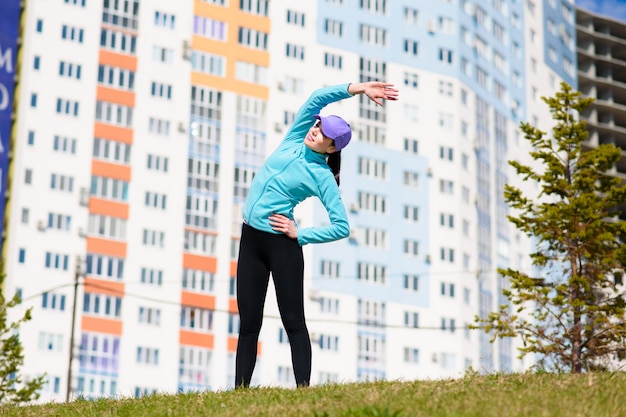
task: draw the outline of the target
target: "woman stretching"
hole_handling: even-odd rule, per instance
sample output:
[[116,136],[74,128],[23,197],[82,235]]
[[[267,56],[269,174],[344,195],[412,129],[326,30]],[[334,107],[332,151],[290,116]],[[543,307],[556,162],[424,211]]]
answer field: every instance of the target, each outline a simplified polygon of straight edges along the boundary
[[[237,270],[237,299],[240,318],[240,327],[236,360],[235,388],[249,387],[256,360],[257,348],[270,272],[273,278],[281,319],[289,339],[296,385],[309,386],[311,370],[311,343],[305,321],[303,293],[303,280],[304,266],[302,248],[304,244],[330,242],[348,237],[350,229],[338,186],[341,151],[351,140],[351,130],[349,124],[337,115],[321,116],[320,111],[328,104],[363,93],[378,105],[382,105],[382,100],[398,100],[398,90],[391,84],[379,82],[364,82],[326,87],[315,90],[299,110],[291,127],[282,142],[266,161],[253,180],[243,211],[243,222]],[[296,205],[312,195],[318,197],[328,212],[330,225],[310,228],[298,228],[294,221],[293,212]]]

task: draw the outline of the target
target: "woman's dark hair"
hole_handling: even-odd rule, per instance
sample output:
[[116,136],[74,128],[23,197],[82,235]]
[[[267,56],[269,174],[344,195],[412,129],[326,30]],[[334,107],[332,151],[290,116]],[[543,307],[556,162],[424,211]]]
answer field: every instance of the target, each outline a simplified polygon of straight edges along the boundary
[[340,185],[340,179],[341,157],[341,151],[335,151],[337,152],[330,153],[327,160],[327,163],[331,169],[332,173],[333,173],[338,186]]

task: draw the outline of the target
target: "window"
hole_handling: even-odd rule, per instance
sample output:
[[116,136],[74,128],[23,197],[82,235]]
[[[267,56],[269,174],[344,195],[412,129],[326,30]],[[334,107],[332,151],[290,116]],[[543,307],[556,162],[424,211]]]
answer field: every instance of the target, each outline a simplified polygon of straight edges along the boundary
[[440,146],[439,147],[439,158],[443,160],[453,161],[454,159],[454,150],[452,147]]
[[40,68],[40,61],[41,61],[40,57],[41,56],[35,55],[33,59],[33,69],[35,70],[39,70]]
[[[367,247],[370,247],[376,249],[385,249],[387,245],[387,235],[385,230],[366,227],[356,229],[358,234],[355,239],[360,243]],[[355,236],[350,237],[354,238]]]
[[137,349],[136,358],[136,362],[140,364],[157,365],[159,364],[159,348],[154,348],[139,346]]
[[403,16],[404,22],[410,25],[417,25],[418,23],[419,13],[418,9],[410,7],[403,7]]
[[418,328],[419,326],[419,314],[416,312],[405,311],[404,314],[404,325],[405,327],[414,328]]
[[175,15],[158,11],[155,11],[155,15],[154,22],[155,26],[163,27],[171,29],[175,29]]
[[180,326],[181,329],[207,332],[212,330],[213,326],[213,311],[211,310],[196,307],[184,306],[181,307]]
[[419,185],[419,174],[416,172],[408,171],[404,171],[403,174],[403,184],[407,186],[417,188]]
[[29,216],[30,212],[29,208],[22,208],[21,213],[21,223],[26,224],[30,223],[29,222]]
[[286,47],[285,56],[289,58],[296,59],[302,61],[304,61],[305,57],[305,50],[304,46],[292,44],[293,43],[286,43]]
[[327,67],[331,68],[342,69],[342,65],[343,61],[342,56],[338,54],[328,53],[330,52],[325,52],[324,55],[324,66]]
[[61,31],[61,38],[65,40],[72,41],[79,43],[83,43],[84,35],[84,29],[73,26],[69,26],[64,24]]
[[132,91],[134,88],[134,84],[135,72],[130,70],[112,66],[104,65],[100,64],[98,70],[98,84],[106,86],[116,88],[128,91]]
[[249,13],[267,17],[268,16],[269,0],[239,0],[239,6],[240,10]]
[[[115,336],[97,333],[82,332],[79,350],[79,361],[81,374],[84,372],[92,374],[115,375],[119,372],[120,342],[120,338]],[[83,391],[80,385],[85,385],[79,378],[77,391]],[[118,393],[111,382],[113,395]],[[93,384],[85,384],[93,388]]]
[[126,165],[130,163],[131,145],[125,143],[112,140],[98,138],[94,138],[92,155],[94,159],[103,160]]
[[454,191],[454,182],[450,180],[439,179],[439,189],[440,193],[444,194],[448,194],[452,195]]
[[404,138],[404,151],[407,152],[417,154],[419,151],[419,143],[417,139]]
[[60,61],[59,68],[59,76],[64,77],[77,79],[77,80],[81,79],[81,75],[82,65],[78,64],[69,63],[64,61]]
[[65,3],[74,5],[78,6],[85,7],[86,4],[86,0],[64,0]]
[[70,115],[76,117],[79,115],[79,102],[66,99],[57,98],[56,107],[56,113]]
[[148,229],[143,229],[142,238],[142,244],[145,246],[159,247],[162,248],[165,246],[165,233],[161,231],[154,230]]
[[493,84],[494,88],[494,94],[498,100],[503,101],[501,102],[506,102],[506,88],[499,82],[494,80]]
[[139,0],[124,0],[122,1],[104,1],[104,4],[102,16],[102,22],[107,25],[116,26],[125,29],[137,30],[138,26]]
[[157,82],[151,82],[151,95],[154,97],[165,98],[170,100],[172,96],[172,87],[170,84],[166,84]]
[[212,351],[204,348],[189,346],[181,346],[179,356],[179,372],[178,380],[179,388],[184,391],[190,391],[208,387],[210,383],[209,373],[211,369]]
[[186,230],[184,234],[184,250],[188,252],[206,255],[215,255],[216,245],[216,236],[207,233],[194,231]]
[[566,57],[563,57],[563,61],[562,62],[564,71],[568,76],[573,77],[575,72],[574,69],[574,65],[571,60]]
[[231,336],[238,336],[240,329],[240,324],[239,315],[237,314],[229,313],[228,316],[228,334]]
[[96,101],[96,115],[95,117],[97,121],[123,127],[131,127],[133,119],[133,108],[126,106],[114,103],[102,101]]
[[403,107],[404,118],[409,121],[414,122],[418,122],[419,120],[419,108],[415,105],[408,104],[404,104]]
[[456,329],[455,319],[442,317],[441,320],[441,330],[444,330],[442,331],[448,330],[452,333],[454,333]]
[[165,136],[169,136],[170,132],[170,121],[168,120],[153,117],[149,117],[149,132],[158,135]]
[[221,41],[225,41],[226,39],[228,26],[226,22],[198,16],[194,16],[193,31],[194,34],[211,39]]
[[37,19],[36,22],[36,32],[41,33],[43,32],[43,20],[41,19]]
[[102,48],[121,53],[134,55],[136,51],[136,36],[132,34],[120,31],[109,29],[103,29],[101,30],[100,45]]
[[419,362],[419,349],[415,348],[404,347],[404,362],[407,363],[411,363],[415,364]]
[[455,298],[455,284],[453,283],[441,282],[440,287],[440,291],[442,296],[447,296],[451,298]]
[[139,309],[139,313],[138,322],[148,324],[153,326],[157,326],[157,327],[161,325],[161,309],[157,308],[140,306]]
[[324,24],[324,32],[330,36],[341,38],[343,35],[343,22],[331,19],[325,19]]
[[404,47],[403,48],[404,53],[409,54],[407,55],[417,56],[419,51],[419,45],[417,41],[413,40],[405,39],[403,43]]
[[193,50],[191,57],[191,62],[192,70],[195,71],[220,77],[224,77],[226,64],[225,57],[205,52],[197,51]]
[[409,239],[405,239],[403,243],[403,253],[408,256],[415,257],[419,256],[419,242],[414,240]]
[[414,73],[406,72],[405,70],[403,78],[405,86],[417,89],[419,84],[419,82],[418,84],[419,78],[418,74]]
[[364,43],[375,46],[380,47],[387,47],[387,31],[383,29],[368,25],[364,24],[360,24],[359,39]]
[[383,15],[387,13],[387,0],[359,0],[359,8],[367,11],[372,13],[379,14]]
[[119,297],[91,292],[85,292],[83,298],[83,313],[87,315],[103,317],[111,319],[117,319],[121,318],[122,302],[122,298]]
[[326,260],[322,260],[320,264],[320,273],[321,277],[326,278],[331,278],[338,279],[340,276],[340,263],[336,261]]
[[452,97],[453,93],[453,86],[452,82],[451,82],[440,80],[439,83],[439,94],[444,96],[451,97]]
[[379,160],[371,158],[359,157],[357,171],[359,175],[375,179],[380,179],[382,180],[387,179],[387,165],[386,161]]
[[39,343],[38,347],[40,351],[59,352],[63,352],[63,335],[43,332],[39,332]]
[[379,194],[372,193],[359,191],[357,196],[358,200],[358,206],[360,210],[362,210],[377,214],[386,214],[388,205],[386,196]]
[[447,248],[441,247],[440,250],[440,260],[442,261],[446,261],[450,263],[454,263],[454,249],[452,248]]
[[18,253],[18,262],[22,264],[26,263],[25,262],[26,253],[26,249],[24,248],[19,248]]
[[94,214],[90,214],[88,224],[88,233],[93,235],[120,240],[125,239],[126,235],[126,220],[120,218],[109,216]]
[[337,352],[339,349],[339,337],[325,334],[319,334],[318,337],[318,345],[321,350],[327,350]]
[[164,63],[169,63],[167,64],[173,63],[174,53],[174,49],[162,47],[155,45],[153,47],[152,57],[153,61]]
[[122,202],[128,202],[128,188],[129,184],[127,181],[119,180],[113,178],[96,176],[92,176],[91,183],[90,194],[95,197]]
[[439,126],[445,129],[452,130],[453,128],[453,122],[454,118],[453,114],[447,113],[442,113],[444,112],[440,113],[439,114]]
[[268,85],[268,69],[267,67],[243,61],[237,61],[236,64],[235,75],[236,79],[250,83],[264,85]]
[[357,303],[357,318],[358,324],[371,325],[383,324],[386,320],[386,306],[384,302],[369,300],[358,298]]
[[166,208],[167,196],[164,194],[155,192],[145,191],[145,199],[144,201],[145,207],[154,208],[165,210]]
[[238,34],[238,44],[251,48],[266,51],[268,46],[268,33],[244,27],[239,27]]
[[44,266],[48,269],[53,269],[67,271],[69,268],[69,255],[65,254],[46,252],[45,255],[45,261]]
[[76,153],[77,140],[73,138],[62,137],[57,135],[55,135],[53,139],[53,150],[57,152],[67,153],[74,154]]
[[319,297],[320,311],[321,313],[325,313],[338,315],[340,311],[340,303],[339,299],[330,297]]
[[146,284],[160,286],[163,284],[163,271],[155,269],[143,267],[141,269],[141,275],[140,280],[142,284]]
[[32,169],[26,168],[24,172],[25,172],[24,179],[24,183],[27,184],[32,184]]
[[48,229],[53,229],[65,231],[69,231],[71,227],[71,216],[57,213],[48,213],[48,217],[47,226]]
[[93,254],[88,253],[86,257],[86,275],[101,278],[108,279],[123,280],[124,264],[124,259],[105,255]]
[[183,271],[183,275],[182,286],[184,290],[202,293],[212,293],[214,290],[214,284],[215,278],[214,273],[205,271],[184,268]]
[[386,284],[387,279],[387,269],[384,265],[362,262],[357,262],[357,279],[360,281],[366,282],[374,284]]
[[481,68],[477,66],[476,67],[476,80],[479,85],[485,89],[489,90],[489,76],[487,72]]
[[403,288],[408,291],[415,292],[419,291],[419,277],[420,276],[407,274],[403,276]]
[[413,222],[415,223],[419,221],[419,207],[416,206],[404,205],[403,210],[403,218],[408,221]]
[[505,35],[506,31],[502,25],[495,21],[493,23],[492,32],[494,36],[497,40],[503,44],[505,43]]
[[149,154],[147,156],[147,168],[150,170],[160,171],[165,173],[169,171],[168,170],[169,158],[167,157]]
[[37,106],[37,100],[38,96],[37,93],[31,93],[30,104],[30,105],[32,108],[36,108]]
[[304,27],[305,25],[305,14],[302,12],[292,10],[288,9],[287,12],[286,20],[288,24],[292,24],[298,26]]
[[447,34],[454,34],[455,30],[455,27],[453,19],[446,17],[440,16],[438,19],[438,28],[440,33]]

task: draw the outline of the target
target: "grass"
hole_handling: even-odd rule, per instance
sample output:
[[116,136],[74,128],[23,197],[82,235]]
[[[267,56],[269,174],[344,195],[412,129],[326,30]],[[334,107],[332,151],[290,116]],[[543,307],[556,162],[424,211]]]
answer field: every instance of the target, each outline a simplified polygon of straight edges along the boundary
[[31,417],[59,416],[104,417],[114,416],[126,417],[156,416],[180,417],[211,416],[246,416],[377,417],[517,417],[613,417],[626,416],[626,373],[603,373],[579,375],[559,374],[528,374],[478,376],[470,374],[461,379],[405,382],[387,381],[316,386],[302,389],[256,388],[244,390],[171,395],[153,395],[138,399],[102,400],[91,401],[81,400],[65,404],[51,404],[23,407],[0,407],[0,417],[22,416]]

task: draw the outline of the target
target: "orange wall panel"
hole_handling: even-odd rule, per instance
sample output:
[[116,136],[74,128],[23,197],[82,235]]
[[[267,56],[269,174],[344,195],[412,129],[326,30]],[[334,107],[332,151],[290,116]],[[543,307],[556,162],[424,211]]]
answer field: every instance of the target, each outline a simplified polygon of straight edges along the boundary
[[238,94],[254,97],[263,100],[268,100],[269,96],[269,91],[268,87],[256,84],[235,80],[234,77],[230,78],[223,78],[196,72],[191,72],[191,83],[194,85],[198,85],[219,87],[219,89],[234,92]]
[[131,167],[102,161],[92,160],[92,164],[91,171],[92,175],[112,178],[125,181],[131,181]]
[[99,50],[99,63],[101,64],[119,67],[133,71],[136,71],[137,67],[137,58],[135,57],[104,50]]
[[236,352],[238,343],[238,337],[230,336],[229,335],[227,342],[227,348],[228,352]]
[[111,102],[130,107],[135,107],[135,93],[127,91],[123,91],[110,88],[106,87],[98,86],[97,89],[97,100]]
[[232,277],[236,277],[237,273],[237,265],[238,265],[237,261],[231,261],[230,264],[230,276]]
[[180,330],[179,335],[179,343],[182,345],[187,345],[206,348],[213,349],[214,345],[214,336],[211,334],[202,333],[194,332],[186,330]]
[[114,335],[121,336],[123,331],[123,321],[97,317],[82,316],[81,325],[81,331],[90,331],[109,334]]
[[127,246],[126,242],[113,241],[105,239],[93,237],[87,237],[87,251],[89,252],[117,257],[126,258]]
[[181,304],[186,306],[190,306],[202,308],[207,309],[215,309],[216,300],[215,296],[195,293],[186,291],[181,291]]
[[213,257],[194,255],[185,253],[183,256],[183,266],[184,268],[200,270],[213,273],[217,272],[217,259]]
[[234,298],[230,298],[229,300],[228,307],[228,311],[231,313],[238,313],[238,307],[237,300]]
[[133,144],[133,130],[129,128],[114,126],[98,122],[95,122],[94,127],[94,137],[114,140],[125,143],[129,144]]
[[129,215],[129,205],[125,203],[120,203],[91,197],[89,200],[89,213],[111,216],[127,220]]
[[84,283],[84,290],[87,292],[92,292],[119,297],[123,296],[125,292],[125,284],[121,282],[115,282],[93,278],[85,278]]

